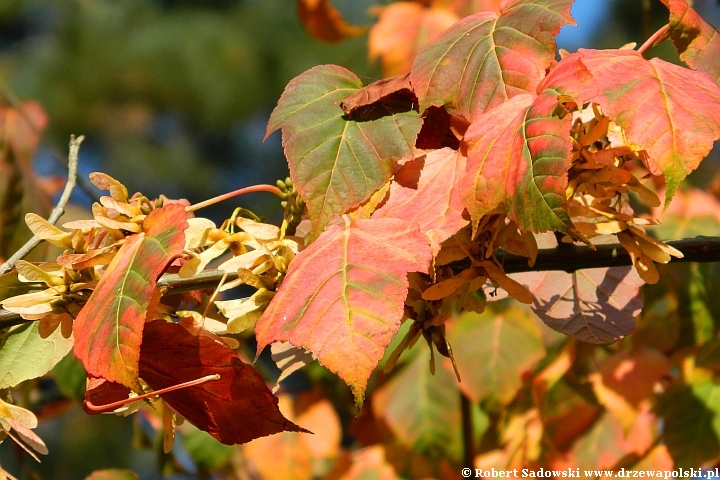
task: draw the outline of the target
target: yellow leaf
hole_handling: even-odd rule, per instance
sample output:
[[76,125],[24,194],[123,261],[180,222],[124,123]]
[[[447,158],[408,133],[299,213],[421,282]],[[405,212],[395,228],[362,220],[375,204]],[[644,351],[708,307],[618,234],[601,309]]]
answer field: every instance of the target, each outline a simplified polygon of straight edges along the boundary
[[197,217],[188,219],[188,227],[185,231],[185,237],[186,241],[185,245],[185,249],[191,249],[203,247],[213,242],[214,241],[208,238],[210,231],[216,229],[216,225],[211,220],[204,218]]
[[664,264],[669,262],[672,255],[678,258],[682,258],[685,256],[680,251],[648,235],[643,231],[631,225],[630,224],[629,229],[635,238],[639,246],[645,254],[655,261]]
[[105,173],[98,172],[94,172],[89,175],[89,179],[91,183],[101,190],[110,192],[110,196],[118,202],[127,203],[128,197],[128,192],[126,187],[121,183]]
[[628,184],[630,186],[631,190],[638,194],[641,200],[647,205],[651,207],[658,207],[662,204],[658,196],[639,181],[637,178],[633,177]]
[[101,196],[99,200],[101,205],[109,210],[108,213],[111,218],[116,212],[129,218],[132,218],[139,215],[142,215],[142,211],[138,206],[129,204],[125,202],[121,202],[109,196]]
[[28,213],[25,217],[25,221],[31,231],[39,238],[46,241],[51,244],[60,248],[72,248],[71,238],[73,233],[69,232],[64,232],[35,213]]
[[623,246],[628,252],[639,275],[647,284],[656,284],[659,280],[659,274],[654,264],[643,252],[637,244],[633,236],[628,231],[624,231],[617,234],[618,239]]

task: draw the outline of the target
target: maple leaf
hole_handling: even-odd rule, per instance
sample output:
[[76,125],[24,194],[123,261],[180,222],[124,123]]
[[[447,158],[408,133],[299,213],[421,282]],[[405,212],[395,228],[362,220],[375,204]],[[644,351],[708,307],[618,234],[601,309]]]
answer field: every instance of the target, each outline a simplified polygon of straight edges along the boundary
[[[373,391],[371,398],[373,411],[384,419],[397,438],[404,444],[412,447],[413,451],[422,454],[433,452],[442,453],[456,460],[460,460],[462,453],[462,421],[460,411],[460,401],[457,391],[458,383],[453,372],[444,368],[436,369],[435,374],[431,374],[428,368],[430,353],[428,348],[424,348],[408,362],[405,367],[379,388]],[[478,409],[473,413],[479,416],[483,415]]]
[[[462,380],[460,389],[475,402],[492,399],[503,405],[509,404],[522,386],[522,375],[531,368],[545,353],[538,324],[529,313],[518,308],[509,308],[501,313],[487,312],[481,314],[466,312],[448,327],[448,340],[453,347],[453,352]],[[483,365],[482,369],[474,368],[477,364]],[[487,339],[482,342],[477,339]]]
[[313,465],[331,460],[338,455],[342,432],[339,418],[331,403],[316,391],[308,391],[299,394],[294,403],[288,395],[280,395],[279,402],[280,410],[289,418],[308,427],[316,433],[312,435],[294,435],[290,433],[283,433],[269,437],[260,438],[242,447],[243,457],[251,462],[264,478],[278,480],[312,480],[313,476]]
[[75,339],[74,353],[89,374],[122,384],[132,388],[137,388],[138,363],[143,327],[151,299],[156,294],[155,287],[157,279],[171,261],[182,253],[185,242],[183,231],[187,226],[185,208],[179,204],[171,204],[152,211],[142,223],[143,232],[128,237],[104,273],[88,301],[75,320],[73,327]]
[[218,373],[220,379],[199,385],[161,394],[164,402],[194,425],[226,444],[246,443],[256,438],[284,431],[310,433],[286,419],[280,412],[277,399],[270,391],[259,373],[251,366],[241,361],[237,354],[221,341],[209,335],[193,335],[181,325],[158,320],[146,323],[140,356],[139,375],[153,389],[158,390]]
[[482,216],[503,205],[508,216],[524,231],[540,232],[551,230],[568,233],[574,230],[566,208],[567,170],[571,162],[571,115],[562,115],[563,109],[559,108],[558,97],[575,98],[577,103],[582,104],[595,93],[593,79],[576,54],[562,60],[539,85],[540,95],[534,99],[528,94],[518,95],[475,119],[466,132],[464,140],[468,146],[467,174],[460,183],[462,195],[472,219],[474,234]]
[[659,381],[670,374],[670,362],[666,356],[656,350],[642,348],[632,353],[626,352],[619,352],[603,359],[599,362],[597,371],[589,376],[594,388],[595,394],[602,404],[619,420],[626,432],[630,430],[643,409],[648,409],[655,395],[655,384]]
[[276,341],[288,341],[293,345],[314,352],[321,364],[341,377],[351,388],[358,404],[362,403],[366,385],[372,371],[383,356],[384,350],[399,328],[408,289],[407,272],[426,271],[432,255],[426,236],[419,231],[416,225],[397,219],[370,219],[364,220],[346,221],[345,225],[332,225],[312,244],[295,257],[278,292],[256,325],[258,354],[269,344]]
[[445,8],[428,8],[416,2],[399,1],[383,8],[380,14],[379,21],[371,28],[369,36],[369,60],[381,59],[383,73],[386,77],[406,72],[411,68],[413,60],[419,48],[438,37],[440,33],[460,19],[456,13]]
[[548,326],[560,332],[588,343],[601,344],[613,343],[631,333],[635,326],[635,320],[642,307],[642,301],[639,295],[639,287],[644,283],[632,267],[613,267],[581,270],[571,273],[558,271],[536,272],[511,275],[518,281],[527,286],[533,295],[533,310]]
[[717,59],[720,55],[720,32],[713,27],[698,15],[696,11],[684,0],[662,0],[670,11],[670,26],[669,31],[673,42],[681,59],[693,69],[709,74],[716,83],[720,84],[720,63]]
[[332,5],[328,0],[297,0],[297,6],[300,19],[306,29],[310,35],[317,39],[329,42],[334,42],[361,35],[365,32],[364,28],[359,27],[347,24],[340,13]]
[[580,50],[583,64],[590,70],[597,84],[599,93],[593,100],[601,106],[604,113],[623,128],[628,139],[647,150],[649,158],[646,164],[653,175],[663,174],[667,184],[665,207],[669,204],[678,185],[689,173],[697,168],[703,158],[708,155],[716,139],[720,138],[720,88],[705,74],[674,65],[657,58],[646,60],[637,51],[621,50]]
[[14,330],[0,341],[0,388],[13,387],[26,380],[39,377],[51,370],[72,348],[74,339],[69,334],[67,339],[62,333],[62,329],[57,329],[48,335],[42,335],[42,322],[35,321],[21,326]]
[[416,137],[423,121],[415,111],[398,113],[369,121],[348,120],[339,105],[344,98],[362,87],[361,81],[351,72],[339,66],[325,65],[315,67],[295,78],[287,86],[269,120],[266,136],[282,127],[284,149],[289,164],[291,176],[298,192],[306,203],[312,224],[312,236],[316,237],[332,219],[361,204],[390,179],[393,169],[393,162],[412,157]]
[[419,51],[412,67],[410,79],[420,103],[421,112],[431,106],[448,106],[467,118],[474,119],[478,115],[520,94],[534,94],[537,86],[555,57],[555,43],[553,39],[563,25],[574,23],[570,14],[571,0],[516,0],[504,4],[500,15],[490,12],[482,12],[466,17]]
[[396,218],[416,223],[428,237],[435,257],[440,249],[440,245],[468,223],[461,215],[464,209],[457,184],[465,172],[465,158],[461,153],[449,148],[429,152],[425,157],[416,189],[405,187],[393,182],[390,189],[390,196],[387,202],[373,214],[371,218]]

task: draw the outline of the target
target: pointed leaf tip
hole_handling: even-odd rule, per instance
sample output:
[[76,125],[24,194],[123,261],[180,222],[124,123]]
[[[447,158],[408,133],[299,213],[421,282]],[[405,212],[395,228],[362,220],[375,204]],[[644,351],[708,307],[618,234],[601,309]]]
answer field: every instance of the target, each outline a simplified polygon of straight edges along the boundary
[[504,3],[499,16],[489,12],[482,12],[466,17],[444,32],[433,42],[421,49],[413,64],[410,79],[420,103],[421,112],[433,105],[450,107],[470,120],[515,96],[526,93],[533,94],[555,56],[555,43],[553,38],[563,25],[574,23],[569,11],[574,0],[516,0]]
[[169,204],[150,213],[143,222],[144,233],[129,236],[108,266],[90,298],[74,321],[73,330],[75,339],[74,354],[81,361],[89,374],[133,388],[138,388],[138,364],[143,328],[146,316],[154,298],[160,298],[155,288],[157,279],[173,259],[181,254],[185,244],[184,233],[187,224],[184,206],[179,204]]
[[565,192],[568,180],[567,171],[571,162],[571,144],[570,139],[571,115],[560,116],[563,109],[558,100],[560,96],[572,98],[580,105],[597,95],[594,79],[577,54],[562,59],[538,86],[538,96],[534,98],[528,94],[518,95],[475,119],[465,134],[468,155],[467,174],[460,183],[463,200],[471,216],[474,228],[482,216],[501,206],[523,231],[540,232],[551,230],[572,234],[574,230],[567,211]]
[[362,403],[366,385],[372,371],[383,356],[385,348],[398,330],[408,289],[407,272],[427,271],[432,254],[427,237],[419,231],[417,227],[400,219],[380,219],[356,220],[345,226],[335,225],[328,228],[317,240],[295,257],[281,287],[256,326],[258,352],[274,341],[286,341],[313,352],[321,364],[338,375],[351,387],[358,403]]
[[583,64],[590,70],[598,87],[599,95],[593,100],[601,106],[604,113],[624,129],[627,137],[634,143],[647,150],[649,157],[647,165],[653,175],[663,174],[667,183],[665,205],[668,205],[681,181],[696,168],[709,153],[715,140],[720,139],[720,88],[705,74],[674,65],[657,58],[646,60],[637,51],[619,50],[590,50],[580,49]]
[[279,410],[278,400],[270,391],[259,373],[251,366],[242,362],[235,352],[222,342],[208,335],[193,335],[180,324],[169,323],[161,320],[146,323],[139,365],[140,377],[155,390],[163,389],[213,375],[219,375],[219,379],[206,383],[160,394],[167,404],[190,422],[225,444],[236,444],[245,443],[257,438],[285,431],[311,433],[286,419]]

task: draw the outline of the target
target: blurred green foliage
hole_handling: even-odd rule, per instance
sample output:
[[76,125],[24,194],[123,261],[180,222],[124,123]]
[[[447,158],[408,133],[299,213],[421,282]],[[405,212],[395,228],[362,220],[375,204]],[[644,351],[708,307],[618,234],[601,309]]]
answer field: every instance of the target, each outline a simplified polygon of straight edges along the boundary
[[[277,136],[261,145],[266,119],[289,79],[320,63],[334,63],[346,66],[370,81],[378,77],[378,70],[368,65],[366,37],[334,45],[324,45],[310,38],[299,23],[293,3],[286,0],[240,1],[189,1],[29,0],[4,2],[0,8],[0,84],[17,97],[38,99],[52,118],[45,138],[62,152],[70,134],[86,134],[85,156],[93,155],[93,168],[103,170],[127,184],[130,191],[141,190],[148,195],[163,193],[196,201],[253,183],[272,183],[288,174]],[[373,20],[365,13],[370,0],[345,5],[357,20],[368,24]],[[279,207],[262,205],[267,196],[253,200],[252,208],[265,215],[279,214]],[[231,211],[231,206],[222,206],[222,212]]]

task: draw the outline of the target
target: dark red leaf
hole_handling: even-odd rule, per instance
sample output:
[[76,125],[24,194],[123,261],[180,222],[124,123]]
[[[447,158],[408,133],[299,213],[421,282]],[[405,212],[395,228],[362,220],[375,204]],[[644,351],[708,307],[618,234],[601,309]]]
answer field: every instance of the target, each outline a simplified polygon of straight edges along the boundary
[[464,125],[467,129],[468,123],[460,117],[450,114],[442,107],[438,107],[432,106],[427,109],[424,115],[424,122],[416,141],[416,148],[429,150],[436,149],[440,149],[444,147],[449,147],[455,150],[459,148],[460,142],[465,130],[456,130],[456,127]]
[[126,386],[100,378],[88,376],[88,381],[84,397],[83,408],[85,412],[92,415],[114,411],[117,407],[112,407],[105,409],[89,409],[88,402],[94,406],[98,407],[111,404],[128,399],[131,390]]
[[280,412],[277,399],[270,391],[261,376],[253,367],[242,362],[237,355],[225,343],[207,335],[194,336],[181,325],[160,320],[146,323],[140,358],[140,377],[155,390],[159,390],[210,375],[219,374],[218,380],[160,395],[170,407],[200,429],[204,430],[224,444],[246,443],[256,438],[284,431],[311,433],[286,419]]

